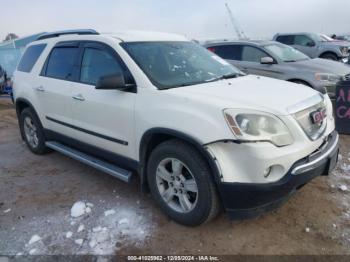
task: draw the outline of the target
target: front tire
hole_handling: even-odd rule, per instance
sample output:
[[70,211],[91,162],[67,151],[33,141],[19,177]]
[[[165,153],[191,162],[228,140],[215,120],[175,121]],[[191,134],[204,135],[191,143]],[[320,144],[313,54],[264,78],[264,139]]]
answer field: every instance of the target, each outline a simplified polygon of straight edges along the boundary
[[322,54],[321,58],[334,61],[338,61],[338,57],[334,54],[330,53],[327,53],[323,55]]
[[26,108],[21,112],[20,116],[20,120],[19,122],[21,131],[23,135],[25,141],[28,147],[33,153],[38,154],[44,154],[48,152],[48,148],[45,145],[45,137],[43,131],[42,125],[41,125],[40,121],[33,110],[30,108]]
[[148,183],[153,197],[160,207],[170,218],[179,223],[188,226],[196,226],[209,221],[215,217],[219,211],[219,201],[215,186],[212,177],[211,171],[207,163],[195,148],[179,140],[171,140],[163,143],[156,147],[151,154],[148,163],[147,169]]

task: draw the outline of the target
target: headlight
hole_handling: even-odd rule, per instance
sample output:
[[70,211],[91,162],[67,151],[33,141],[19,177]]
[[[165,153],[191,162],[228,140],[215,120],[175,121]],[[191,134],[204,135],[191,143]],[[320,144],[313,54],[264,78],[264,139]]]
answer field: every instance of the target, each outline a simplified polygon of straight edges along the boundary
[[341,76],[333,74],[323,73],[316,73],[315,75],[315,79],[319,81],[328,82],[336,82],[340,80],[341,80]]
[[270,142],[279,147],[289,145],[293,143],[293,139],[286,125],[277,117],[273,115],[262,112],[254,111],[244,113],[234,109],[224,109],[224,114],[226,121],[234,135],[242,141],[249,142]]
[[349,50],[348,47],[340,47],[340,49],[341,53],[345,56],[349,54]]

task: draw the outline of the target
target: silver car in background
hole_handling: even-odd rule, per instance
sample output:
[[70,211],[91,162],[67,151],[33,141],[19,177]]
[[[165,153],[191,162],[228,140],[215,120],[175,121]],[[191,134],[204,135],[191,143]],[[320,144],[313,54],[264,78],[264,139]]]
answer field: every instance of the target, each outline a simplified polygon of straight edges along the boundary
[[292,47],[273,41],[247,41],[234,41],[212,42],[204,44],[205,47],[238,68],[245,73],[280,79],[306,85],[311,87],[321,92],[327,90],[331,98],[335,98],[335,87],[337,82],[342,78],[350,74],[350,67],[344,64],[337,62],[318,58],[312,59]]
[[290,33],[286,34],[276,34],[272,40],[291,46],[312,58],[322,58],[336,61],[340,61],[344,63],[348,62],[350,43],[345,41],[333,41],[335,40],[326,36],[326,35],[314,33]]

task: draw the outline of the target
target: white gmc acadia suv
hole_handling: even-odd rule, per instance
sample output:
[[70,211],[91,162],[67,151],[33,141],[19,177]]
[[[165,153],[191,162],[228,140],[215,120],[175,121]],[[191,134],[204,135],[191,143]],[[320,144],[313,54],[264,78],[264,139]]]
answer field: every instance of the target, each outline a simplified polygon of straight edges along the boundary
[[174,220],[185,225],[198,225],[212,219],[222,207],[234,219],[251,218],[277,207],[296,191],[315,177],[329,174],[337,162],[338,150],[338,135],[335,129],[331,103],[327,94],[321,94],[305,86],[253,75],[247,76],[211,52],[181,36],[169,34],[145,32],[128,32],[104,35],[92,30],[73,30],[45,34],[28,46],[14,75],[14,96],[21,134],[32,152],[42,154],[52,149],[78,160],[127,182],[137,173],[143,189],[149,189],[162,210]]

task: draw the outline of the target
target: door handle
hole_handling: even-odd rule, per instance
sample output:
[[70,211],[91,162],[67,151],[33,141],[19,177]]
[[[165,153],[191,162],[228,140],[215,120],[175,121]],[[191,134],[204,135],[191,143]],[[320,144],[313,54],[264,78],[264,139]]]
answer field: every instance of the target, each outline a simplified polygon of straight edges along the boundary
[[76,94],[78,95],[74,95],[72,98],[79,101],[85,101],[85,98],[80,94]]
[[40,87],[36,87],[35,90],[39,92],[45,92],[45,90],[43,86],[38,86]]

